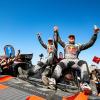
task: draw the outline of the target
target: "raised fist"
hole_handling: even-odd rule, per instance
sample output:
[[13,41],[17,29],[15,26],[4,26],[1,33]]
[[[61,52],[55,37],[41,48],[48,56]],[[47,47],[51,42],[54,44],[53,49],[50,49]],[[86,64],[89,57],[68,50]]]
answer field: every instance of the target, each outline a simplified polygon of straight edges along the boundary
[[37,33],[38,38],[40,35],[40,33]]
[[94,27],[94,33],[97,34],[100,30],[95,24]]
[[58,27],[56,26],[54,26],[54,31],[58,31]]

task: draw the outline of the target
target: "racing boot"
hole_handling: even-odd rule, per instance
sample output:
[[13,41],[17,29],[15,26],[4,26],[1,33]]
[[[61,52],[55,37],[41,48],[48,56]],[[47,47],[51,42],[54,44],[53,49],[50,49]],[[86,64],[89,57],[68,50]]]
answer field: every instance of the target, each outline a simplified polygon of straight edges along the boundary
[[42,81],[44,84],[44,85],[48,86],[49,85],[49,81],[48,77],[47,77],[43,75],[42,77]]
[[49,82],[49,84],[48,88],[54,90],[56,90],[56,80],[53,78],[48,78]]
[[48,85],[49,84],[49,80],[47,76],[50,75],[51,69],[50,71],[50,66],[47,66],[42,74],[42,83],[43,81],[44,85]]

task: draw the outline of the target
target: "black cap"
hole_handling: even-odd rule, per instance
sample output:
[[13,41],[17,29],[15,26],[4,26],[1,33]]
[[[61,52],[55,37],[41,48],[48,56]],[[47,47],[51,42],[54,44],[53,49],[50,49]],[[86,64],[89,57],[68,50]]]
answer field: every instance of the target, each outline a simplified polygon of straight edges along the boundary
[[75,40],[75,35],[72,34],[68,36],[68,38],[73,37]]
[[53,41],[53,39],[51,38],[49,38],[48,41]]

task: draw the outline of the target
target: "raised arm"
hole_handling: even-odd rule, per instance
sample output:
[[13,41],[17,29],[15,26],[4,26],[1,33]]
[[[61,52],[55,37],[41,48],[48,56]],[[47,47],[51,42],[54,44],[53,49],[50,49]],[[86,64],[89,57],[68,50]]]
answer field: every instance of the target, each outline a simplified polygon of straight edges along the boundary
[[58,27],[56,25],[54,28],[54,34],[57,41],[64,49],[65,45],[65,44],[61,39],[58,32]]
[[43,41],[39,33],[38,32],[37,36],[40,43],[46,50],[47,48],[47,46]]
[[80,50],[84,50],[90,48],[92,45],[93,47],[93,45],[97,39],[97,35],[100,29],[99,28],[95,28],[94,31],[94,33],[92,37],[89,42],[80,46]]

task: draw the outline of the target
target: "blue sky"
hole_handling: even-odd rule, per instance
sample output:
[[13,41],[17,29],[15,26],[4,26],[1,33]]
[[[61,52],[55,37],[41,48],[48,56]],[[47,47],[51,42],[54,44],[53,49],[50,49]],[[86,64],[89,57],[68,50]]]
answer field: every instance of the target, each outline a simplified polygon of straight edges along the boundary
[[[93,33],[93,25],[95,24],[99,26],[100,28],[100,0],[0,0],[0,49],[0,55],[3,55],[4,53],[3,49],[4,45],[9,44],[13,45],[16,51],[20,49],[22,53],[33,53],[33,64],[37,64],[36,63],[39,59],[38,55],[41,53],[45,53],[45,57],[47,55],[46,51],[39,43],[36,36],[36,33],[40,32],[43,39],[46,44],[48,38],[53,36],[53,28],[56,24],[59,28],[59,33],[63,41],[67,42],[67,36],[70,34],[74,34],[76,37],[76,43],[85,43],[89,41]],[[98,38],[94,46],[84,51],[80,54],[79,58],[88,61],[89,65],[90,63],[91,65],[93,56],[99,56],[100,58],[100,34],[99,32]],[[63,47],[59,46],[59,51],[63,51]]]

